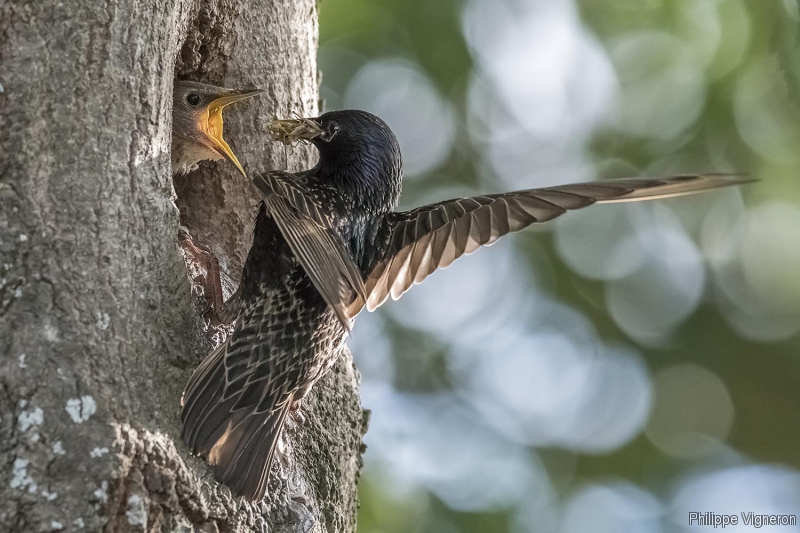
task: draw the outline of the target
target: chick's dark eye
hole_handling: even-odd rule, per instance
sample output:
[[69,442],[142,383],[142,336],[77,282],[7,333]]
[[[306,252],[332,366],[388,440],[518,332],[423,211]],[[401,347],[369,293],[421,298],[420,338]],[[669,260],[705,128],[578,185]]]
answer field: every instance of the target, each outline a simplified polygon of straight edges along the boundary
[[329,126],[329,131],[331,135],[338,133],[341,129],[338,123],[334,122],[332,122]]
[[186,100],[189,105],[195,106],[199,104],[201,99],[200,99],[199,95],[198,95],[194,93],[191,93],[187,95]]

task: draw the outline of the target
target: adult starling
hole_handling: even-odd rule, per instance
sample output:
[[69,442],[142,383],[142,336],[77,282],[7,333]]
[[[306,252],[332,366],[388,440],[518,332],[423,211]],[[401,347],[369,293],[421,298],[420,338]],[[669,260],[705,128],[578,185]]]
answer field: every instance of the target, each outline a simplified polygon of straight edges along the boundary
[[298,173],[270,172],[253,179],[264,198],[256,219],[253,244],[245,264],[242,279],[231,306],[237,319],[232,335],[203,361],[189,381],[183,396],[183,438],[191,450],[208,460],[218,480],[229,486],[235,494],[257,501],[265,496],[271,459],[286,416],[339,357],[354,318],[364,306],[373,311],[391,295],[395,299],[436,270],[504,235],[592,204],[665,198],[743,183],[748,180],[720,174],[690,175],[658,179],[627,179],[568,185],[449,200],[402,212],[394,211],[401,193],[402,164],[398,142],[389,127],[379,118],[362,111],[329,112],[315,119],[275,121],[270,125],[275,138],[288,143],[307,139],[317,147],[320,161],[314,168]]
[[245,176],[245,171],[223,137],[223,109],[228,105],[265,92],[260,90],[233,90],[190,81],[177,81],[174,86],[173,98],[172,145],[171,155],[173,174],[187,173],[197,168],[199,162],[203,160],[212,160],[227,159]]

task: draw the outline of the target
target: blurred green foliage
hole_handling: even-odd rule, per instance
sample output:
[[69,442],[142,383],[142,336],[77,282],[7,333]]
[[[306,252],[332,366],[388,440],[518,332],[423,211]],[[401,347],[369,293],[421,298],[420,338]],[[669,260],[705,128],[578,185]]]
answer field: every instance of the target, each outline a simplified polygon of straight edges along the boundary
[[[641,134],[659,120],[660,99],[622,98],[626,124],[605,122],[592,128],[589,150],[596,177],[716,169],[747,171],[763,181],[743,191],[748,210],[779,204],[800,210],[800,18],[796,1],[762,0],[581,0],[574,5],[584,26],[609,56],[622,95],[691,59],[703,67],[697,115],[674,135]],[[513,243],[529,260],[529,270],[547,278],[551,296],[583,312],[606,343],[635,346],[646,362],[650,376],[681,363],[693,363],[720,377],[733,403],[735,417],[726,444],[755,463],[780,463],[800,470],[800,334],[766,338],[727,319],[712,283],[699,308],[661,343],[641,343],[620,327],[605,305],[605,282],[580,276],[561,257],[553,234],[547,230],[520,234]],[[463,34],[463,14],[467,0],[417,0],[393,1],[325,0],[320,7],[320,68],[323,74],[323,95],[333,107],[341,106],[349,83],[366,63],[387,58],[401,58],[417,66],[457,112],[454,146],[446,160],[419,179],[406,181],[404,205],[409,207],[452,184],[494,193],[506,186],[479,178],[482,166],[480,149],[467,135],[470,79],[477,65]],[[496,532],[529,529],[513,524],[512,505],[479,512],[453,510],[421,486],[398,490],[379,463],[366,472],[361,485],[360,531],[367,533],[447,532]],[[553,446],[530,450],[545,467],[559,497],[565,497],[586,482],[621,477],[660,496],[681,473],[704,465],[709,457],[683,458],[668,455],[642,434],[609,453],[583,454]],[[425,394],[459,387],[458,379],[449,374],[447,357],[459,357],[446,342],[425,332],[413,330],[385,316],[395,373],[392,384],[397,390]],[[787,255],[750,257],[751,271],[745,278],[753,282],[753,306],[800,318],[800,262],[796,240],[786,243]],[[641,35],[676,47],[645,50],[645,62],[624,44]],[[522,0],[504,2],[512,12],[527,3]],[[773,228],[789,236],[800,234],[800,228]],[[759,277],[758,265],[778,269]],[[686,209],[707,209],[709,204],[693,203]],[[530,530],[551,531],[552,524]],[[770,221],[792,220],[774,216]]]

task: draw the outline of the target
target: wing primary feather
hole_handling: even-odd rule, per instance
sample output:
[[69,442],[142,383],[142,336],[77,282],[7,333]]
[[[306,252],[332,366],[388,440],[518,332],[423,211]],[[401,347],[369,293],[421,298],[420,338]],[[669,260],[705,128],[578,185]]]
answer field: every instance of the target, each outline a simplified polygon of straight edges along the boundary
[[596,203],[609,203],[648,200],[673,197],[757,181],[740,174],[710,173],[695,175],[683,175],[660,179],[631,178],[599,181],[517,191],[507,193],[448,200],[408,211],[386,214],[383,224],[390,236],[386,242],[383,257],[374,264],[365,284],[367,308],[371,311],[378,307],[390,296],[395,300],[414,284],[418,284],[438,268],[445,268],[458,258],[484,245],[490,245],[506,234],[520,230],[534,223],[548,222],[569,210],[580,209]]
[[428,268],[427,262],[429,261],[432,253],[431,248],[431,241],[436,232],[427,233],[427,234],[415,244],[415,248],[412,255],[412,259],[410,263],[409,274],[404,290],[408,290],[416,281],[421,272],[426,272]]
[[463,255],[469,241],[470,235],[472,231],[472,226],[473,220],[471,214],[459,218],[454,221],[455,229],[455,244],[457,256],[456,257]]

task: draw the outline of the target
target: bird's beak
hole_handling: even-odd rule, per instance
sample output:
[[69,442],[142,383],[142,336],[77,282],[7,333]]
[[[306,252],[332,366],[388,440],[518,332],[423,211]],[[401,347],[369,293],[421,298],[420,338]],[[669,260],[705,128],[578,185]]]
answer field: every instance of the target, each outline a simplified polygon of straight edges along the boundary
[[232,91],[212,101],[208,106],[207,121],[205,131],[215,150],[237,167],[237,168],[246,178],[246,175],[240,163],[223,137],[223,109],[227,106],[241,100],[255,96],[266,92],[262,90],[248,90],[246,91]]
[[310,118],[298,118],[296,119],[275,119],[270,122],[268,126],[269,131],[274,140],[282,143],[285,145],[290,145],[298,141],[309,141],[321,136],[323,133],[318,119]]

